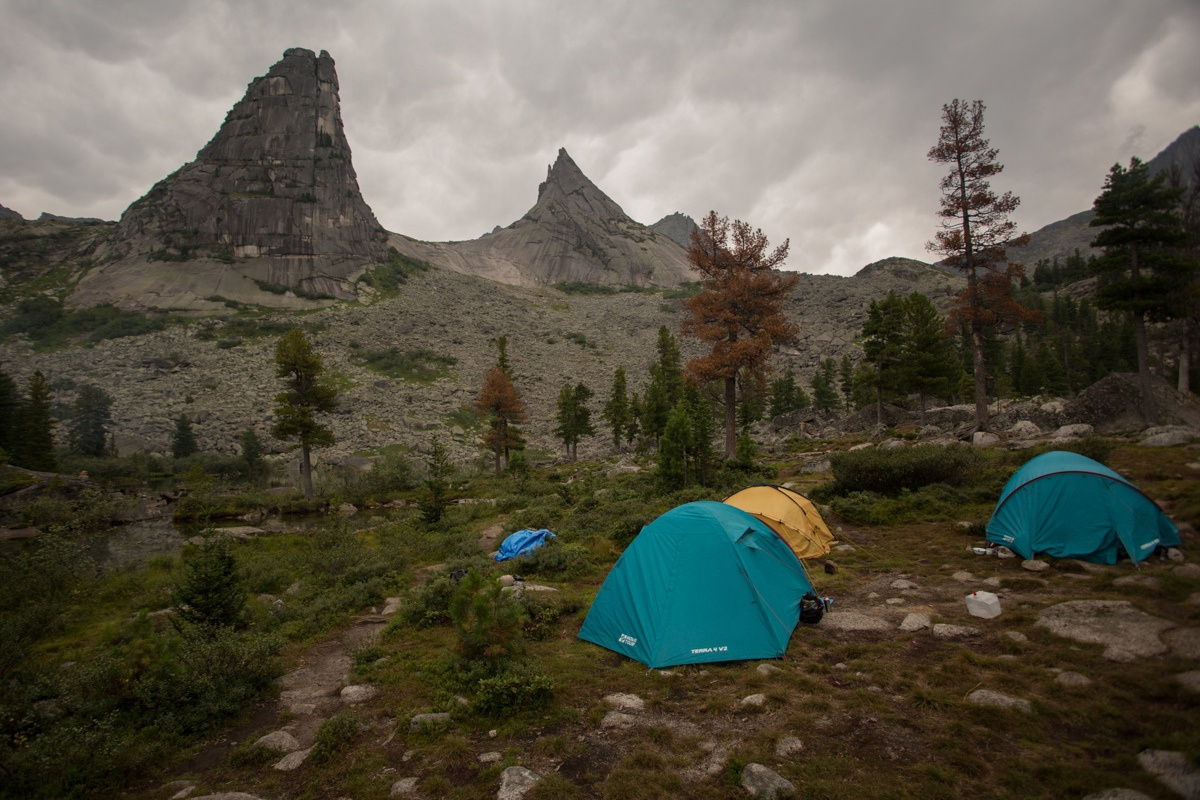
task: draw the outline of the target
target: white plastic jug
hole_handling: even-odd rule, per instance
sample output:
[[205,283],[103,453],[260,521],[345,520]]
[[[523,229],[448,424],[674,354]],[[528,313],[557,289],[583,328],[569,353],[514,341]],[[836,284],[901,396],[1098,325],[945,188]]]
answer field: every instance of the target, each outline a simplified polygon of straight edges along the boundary
[[983,591],[978,591],[967,595],[965,599],[967,608],[971,615],[983,618],[993,618],[1002,614],[999,599],[994,593]]

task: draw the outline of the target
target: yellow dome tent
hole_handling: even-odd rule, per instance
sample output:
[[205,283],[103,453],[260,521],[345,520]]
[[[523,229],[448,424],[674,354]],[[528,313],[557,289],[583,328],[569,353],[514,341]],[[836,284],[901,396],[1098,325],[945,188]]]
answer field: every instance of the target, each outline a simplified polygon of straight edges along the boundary
[[809,559],[824,556],[830,552],[833,536],[814,505],[806,497],[785,488],[773,485],[756,485],[744,489],[725,499],[725,503],[749,513],[772,528],[789,546],[799,559]]

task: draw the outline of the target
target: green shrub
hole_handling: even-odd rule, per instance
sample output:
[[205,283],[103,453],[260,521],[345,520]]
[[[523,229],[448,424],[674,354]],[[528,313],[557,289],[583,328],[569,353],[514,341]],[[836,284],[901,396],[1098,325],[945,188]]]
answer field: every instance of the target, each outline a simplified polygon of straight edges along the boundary
[[1115,441],[1102,437],[1091,436],[1081,439],[1043,444],[1031,450],[1019,451],[1021,458],[1019,463],[1023,464],[1032,458],[1047,452],[1058,450],[1073,452],[1107,465],[1108,459],[1117,446]]
[[938,483],[959,486],[969,483],[978,475],[984,459],[978,451],[966,445],[918,445],[884,450],[875,448],[831,454],[830,461],[834,484],[832,492],[838,495],[867,491],[883,494],[895,494],[904,489],[915,490],[928,485]]
[[473,707],[476,712],[485,716],[497,717],[517,713],[539,710],[548,706],[553,699],[554,685],[551,679],[541,671],[529,666],[504,672],[494,677],[481,679],[477,685],[477,696]]
[[586,571],[590,566],[587,549],[576,543],[563,544],[558,538],[548,540],[540,547],[512,560],[511,569],[517,574],[548,574],[561,573],[568,577],[578,575]]
[[520,630],[523,619],[522,608],[509,593],[503,592],[500,582],[472,568],[462,579],[450,599],[449,614],[455,626],[459,656],[469,661],[482,659],[497,662],[517,655],[521,651]]
[[553,632],[555,623],[563,616],[572,614],[582,609],[582,603],[575,599],[563,599],[560,595],[538,592],[524,592],[519,600],[524,610],[526,621],[523,627],[523,634],[529,639],[536,641],[543,640]]
[[447,575],[441,575],[410,592],[399,613],[406,623],[419,627],[430,627],[449,623],[451,620],[449,612],[451,598],[457,586]]
[[443,356],[424,348],[402,352],[396,347],[378,350],[363,350],[355,353],[351,358],[369,369],[392,378],[417,383],[430,383],[445,375],[449,367],[456,365],[458,359],[448,356]]
[[903,489],[898,495],[888,496],[872,492],[852,492],[842,496],[833,496],[829,503],[836,514],[851,522],[866,524],[899,524],[903,523],[955,519],[961,516],[963,506],[973,501],[969,490],[947,486],[943,484],[933,484],[912,492]]
[[341,713],[322,721],[315,734],[314,745],[309,757],[313,763],[318,764],[326,763],[339,751],[358,738],[364,728],[356,717],[347,713]]
[[238,573],[236,560],[231,552],[229,539],[209,537],[193,557],[184,562],[181,577],[173,592],[173,609],[181,620],[204,628],[231,627],[241,623],[247,597],[247,591]]

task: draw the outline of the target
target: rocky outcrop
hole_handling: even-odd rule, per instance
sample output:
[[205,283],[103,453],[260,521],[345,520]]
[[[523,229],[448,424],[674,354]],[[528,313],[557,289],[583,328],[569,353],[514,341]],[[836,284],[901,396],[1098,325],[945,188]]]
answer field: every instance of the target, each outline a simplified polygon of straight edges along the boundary
[[84,276],[69,300],[78,307],[111,301],[123,306],[200,309],[221,307],[215,297],[285,307],[304,306],[303,296],[353,299],[353,279],[367,267],[387,260],[386,234],[361,196],[343,129],[334,60],[327,54],[294,47],[265,75],[250,82],[245,95],[228,114],[219,131],[193,161],[161,181],[125,211],[115,232],[95,255],[103,265]]
[[617,286],[670,286],[697,279],[688,262],[684,248],[673,239],[629,218],[620,207],[585,176],[565,150],[560,148],[556,162],[549,167],[546,180],[539,186],[537,202],[522,218],[500,230],[474,240],[462,242],[428,243],[393,234],[389,243],[399,251],[439,267],[512,285],[535,286],[567,282],[583,282]]
[[9,219],[22,220],[23,216],[18,212],[8,208],[0,204],[0,219]]
[[680,212],[676,212],[667,216],[650,226],[655,232],[666,236],[679,244],[686,249],[690,246],[692,232],[697,229],[697,225],[691,217]]

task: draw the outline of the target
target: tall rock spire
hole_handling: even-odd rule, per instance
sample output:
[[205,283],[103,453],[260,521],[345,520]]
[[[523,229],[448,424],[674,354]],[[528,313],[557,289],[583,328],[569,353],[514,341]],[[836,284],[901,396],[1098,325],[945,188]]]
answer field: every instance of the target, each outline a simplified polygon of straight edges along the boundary
[[[334,61],[328,53],[293,47],[268,72],[250,83],[244,97],[231,109],[219,131],[191,162],[161,181],[127,209],[101,256],[115,261],[85,276],[72,300],[83,305],[104,299],[167,307],[196,307],[211,294],[239,300],[248,292],[262,296],[261,286],[343,298],[354,297],[351,280],[367,266],[387,260],[386,234],[361,196],[343,129]],[[146,295],[150,302],[128,302]]]

